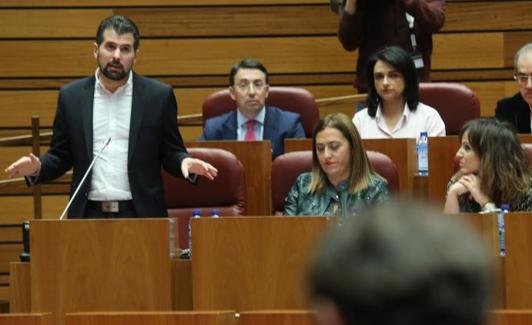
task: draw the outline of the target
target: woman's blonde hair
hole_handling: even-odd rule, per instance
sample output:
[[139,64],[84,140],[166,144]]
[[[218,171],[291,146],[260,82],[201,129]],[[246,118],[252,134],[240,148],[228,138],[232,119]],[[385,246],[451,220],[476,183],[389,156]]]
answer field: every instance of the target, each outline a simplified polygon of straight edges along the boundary
[[318,159],[316,145],[316,138],[317,134],[327,128],[334,128],[341,132],[348,142],[350,146],[350,162],[351,160],[350,173],[348,178],[349,190],[350,193],[355,193],[369,186],[371,175],[376,174],[371,166],[361,139],[359,134],[350,118],[346,115],[342,113],[332,113],[321,119],[317,122],[314,128],[312,138],[312,154],[313,158],[312,179],[309,190],[310,193],[322,193],[329,183],[327,176],[321,167]]
[[[467,131],[468,140],[469,144],[480,160],[480,165],[478,175],[480,182],[480,189],[484,193],[497,205],[505,203],[510,204],[513,206],[519,202],[527,192],[530,186],[531,178],[531,174],[527,156],[524,151],[514,130],[510,125],[493,118],[482,118],[468,121],[462,128],[459,135],[460,142]],[[458,178],[463,174],[459,172],[453,177]]]

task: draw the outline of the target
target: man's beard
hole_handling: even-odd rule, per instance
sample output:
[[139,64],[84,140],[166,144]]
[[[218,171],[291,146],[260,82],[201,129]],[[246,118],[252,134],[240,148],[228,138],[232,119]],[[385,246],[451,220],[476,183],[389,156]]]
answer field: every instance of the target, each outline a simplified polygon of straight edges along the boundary
[[[100,65],[100,70],[104,76],[108,79],[116,81],[119,81],[124,79],[128,77],[129,73],[129,71],[125,71],[120,63],[108,63],[103,69]],[[114,67],[120,66],[121,71],[119,72],[113,72],[109,69],[111,65],[114,65]]]

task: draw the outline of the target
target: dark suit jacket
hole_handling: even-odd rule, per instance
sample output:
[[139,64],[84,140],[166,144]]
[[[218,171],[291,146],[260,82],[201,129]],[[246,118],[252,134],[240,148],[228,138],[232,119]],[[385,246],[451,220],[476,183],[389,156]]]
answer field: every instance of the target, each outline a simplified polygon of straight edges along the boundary
[[[263,131],[263,140],[270,140],[272,147],[272,159],[285,152],[284,151],[284,138],[305,138],[304,130],[300,120],[300,115],[295,113],[284,111],[278,108],[267,106],[265,116]],[[200,139],[203,140],[237,140],[237,109],[232,111],[209,119],[205,121],[204,129]]]
[[524,100],[519,92],[512,97],[505,98],[498,101],[495,113],[496,118],[501,120],[510,122],[516,129],[517,133],[531,133],[530,120],[530,108],[528,103],[524,101]]
[[[133,73],[133,89],[128,151],[128,172],[134,207],[139,217],[167,217],[167,211],[164,199],[161,172],[161,165],[170,173],[181,177],[181,162],[188,155],[177,125],[177,104],[172,88],[168,85],[138,75]],[[71,194],[76,189],[93,158],[93,105],[95,77],[93,76],[75,81],[62,87],[59,94],[56,116],[54,120],[52,142],[49,151],[41,157],[42,167],[36,182],[44,182],[57,178],[73,167]],[[90,174],[69,209],[68,216],[72,218],[79,218],[84,216],[90,188]]]

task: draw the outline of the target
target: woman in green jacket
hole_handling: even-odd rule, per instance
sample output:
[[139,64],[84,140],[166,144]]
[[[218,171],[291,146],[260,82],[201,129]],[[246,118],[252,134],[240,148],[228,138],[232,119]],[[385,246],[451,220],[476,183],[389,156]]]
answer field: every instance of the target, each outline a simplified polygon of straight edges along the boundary
[[283,214],[295,216],[300,215],[335,215],[343,219],[370,205],[389,199],[389,193],[386,181],[373,170],[360,137],[354,125],[349,117],[342,113],[333,113],[318,121],[313,132],[313,166],[311,172],[300,174],[285,200],[285,209]]

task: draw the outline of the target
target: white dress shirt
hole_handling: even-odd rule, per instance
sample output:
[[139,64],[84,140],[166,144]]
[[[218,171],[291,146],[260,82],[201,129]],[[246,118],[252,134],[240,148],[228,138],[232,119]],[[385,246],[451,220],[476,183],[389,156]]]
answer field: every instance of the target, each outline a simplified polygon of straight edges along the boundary
[[[265,106],[260,111],[255,117],[254,119],[256,122],[254,126],[255,136],[256,134],[256,140],[263,140],[263,135],[265,115]],[[247,130],[247,121],[250,120],[237,109],[237,123],[238,127],[237,132],[237,136],[239,141],[243,141],[245,138]]]
[[406,103],[401,117],[393,129],[389,129],[382,114],[380,105],[378,106],[375,118],[370,117],[366,108],[356,113],[353,118],[353,122],[362,138],[419,138],[420,132],[427,132],[429,136],[446,136],[445,125],[438,112],[433,108],[420,102],[417,107],[416,111],[412,112]]
[[89,195],[89,200],[103,201],[116,200],[131,200],[132,198],[128,175],[128,149],[133,87],[132,71],[130,72],[128,80],[125,85],[119,88],[113,93],[109,92],[99,80],[97,69],[94,94],[93,111],[93,153],[94,157],[100,151],[107,139],[111,137],[111,142],[94,164]]

